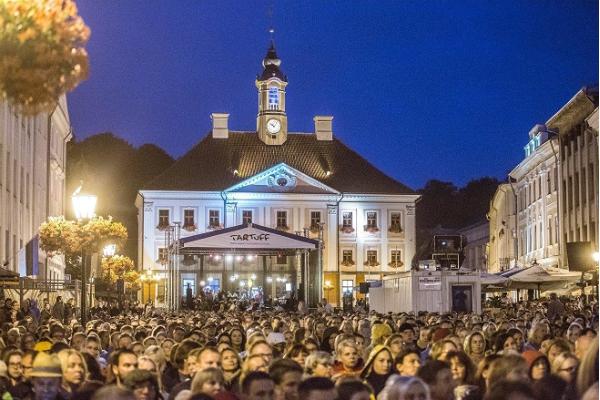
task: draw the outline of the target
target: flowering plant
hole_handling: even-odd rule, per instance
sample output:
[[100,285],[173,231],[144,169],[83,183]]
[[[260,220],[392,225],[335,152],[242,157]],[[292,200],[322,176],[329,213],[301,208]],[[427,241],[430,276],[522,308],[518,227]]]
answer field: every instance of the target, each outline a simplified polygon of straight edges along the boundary
[[353,233],[355,231],[353,227],[348,225],[342,225],[340,228],[340,230],[342,233],[349,234]]
[[402,233],[403,231],[402,226],[401,228],[400,224],[392,224],[388,229],[389,232],[392,233]]
[[290,228],[286,225],[279,225],[275,227],[277,228],[275,229],[282,231],[289,231]]
[[389,267],[394,268],[399,268],[403,266],[403,262],[399,261],[395,261],[397,262],[389,262],[388,265]]
[[182,228],[187,231],[192,232],[196,230],[197,228],[198,227],[194,224],[190,224],[188,225],[184,225]]
[[355,266],[353,265],[355,265],[355,261],[353,260],[348,260],[350,261],[345,260],[341,262],[341,265],[345,267]]
[[380,265],[380,264],[377,260],[373,261],[368,261],[368,260],[364,262],[363,265],[369,267],[376,267]]
[[10,101],[24,114],[34,115],[40,112],[49,112],[54,109],[60,96],[73,89],[88,76],[89,65],[87,52],[84,47],[90,37],[90,31],[78,14],[74,0],[1,0],[0,5],[0,86],[0,95]]
[[379,232],[379,228],[376,226],[368,225],[364,225],[364,231],[365,231],[372,234],[375,233]]
[[112,283],[115,283],[117,279],[121,278],[124,279],[127,274],[133,271],[137,272],[135,268],[134,262],[129,257],[120,255],[116,255],[111,257],[103,257],[101,263],[102,277],[106,280]]
[[216,230],[223,229],[223,225],[221,224],[210,224],[207,226],[207,230]]

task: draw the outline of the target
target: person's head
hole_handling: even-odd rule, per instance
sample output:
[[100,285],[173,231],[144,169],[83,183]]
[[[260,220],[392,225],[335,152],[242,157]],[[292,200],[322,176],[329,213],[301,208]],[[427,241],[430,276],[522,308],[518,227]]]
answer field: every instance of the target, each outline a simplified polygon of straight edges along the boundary
[[335,387],[333,383],[329,378],[321,377],[310,377],[302,381],[298,386],[298,394],[300,399],[307,400],[330,400],[335,399],[337,395]]
[[36,396],[36,400],[55,400],[60,389],[62,377],[62,371],[60,361],[56,355],[50,355],[44,352],[39,352],[34,359],[32,370],[30,374],[32,383]]
[[120,386],[127,374],[137,368],[137,355],[130,350],[124,349],[120,349],[112,353],[109,361],[110,367],[110,372],[115,382]]
[[388,337],[393,333],[391,328],[388,324],[384,323],[376,323],[371,326],[371,332],[370,336],[371,340],[371,343],[375,345],[379,344],[383,344]]
[[341,363],[345,369],[354,369],[357,365],[360,359],[360,356],[356,344],[353,340],[344,340],[337,344],[336,353],[337,358]]
[[464,346],[464,350],[467,355],[472,356],[481,356],[485,353],[486,347],[486,343],[485,338],[482,333],[478,332],[473,332],[465,338]]
[[[421,379],[417,377],[401,376],[391,376],[388,380],[384,388],[378,397],[382,400],[430,400],[433,394],[427,384]],[[447,397],[443,397],[445,400]]]
[[388,337],[384,343],[385,346],[389,348],[392,353],[394,357],[398,354],[405,348],[405,344],[406,342],[402,335],[398,333],[394,333]]
[[245,373],[256,371],[261,371],[265,372],[268,371],[269,365],[267,361],[264,356],[258,355],[251,355],[246,358],[242,365],[242,372]]
[[474,383],[475,371],[475,367],[473,363],[469,357],[463,352],[458,351],[448,353],[447,359],[450,365],[452,376],[457,386],[466,384],[469,385]]
[[518,355],[505,355],[495,360],[490,364],[488,376],[486,380],[486,386],[490,391],[497,382],[503,379],[516,382],[520,381],[525,382],[529,382],[529,371],[528,366],[524,358]]
[[330,378],[332,376],[333,358],[328,352],[318,351],[311,354],[306,358],[305,365],[305,371],[307,375],[313,376],[317,376]]
[[579,323],[575,322],[572,322],[567,330],[566,335],[567,340],[571,343],[574,344],[576,341],[581,335],[583,328]]
[[296,344],[291,346],[287,352],[285,353],[284,358],[289,358],[297,362],[299,365],[304,366],[306,358],[309,354],[304,345],[300,344]]
[[261,371],[253,371],[243,377],[240,383],[243,400],[272,400],[274,396],[274,389],[275,385],[273,380],[268,373]]
[[33,365],[33,361],[36,355],[37,355],[37,351],[33,350],[28,350],[23,353],[22,360],[23,373],[23,377],[25,380],[29,380]]
[[401,376],[416,376],[417,372],[421,365],[421,360],[419,352],[415,349],[410,347],[405,349],[396,356],[394,361],[395,367],[398,372]]
[[518,351],[517,343],[513,337],[507,333],[499,333],[496,337],[493,348],[495,353],[499,353],[500,352],[505,353],[511,351]]
[[91,335],[86,338],[84,344],[82,352],[83,351],[84,351],[92,355],[93,357],[98,358],[100,354],[101,348],[101,342],[98,336]]
[[21,350],[13,349],[14,350],[9,350],[3,355],[3,360],[6,365],[8,378],[15,382],[21,380],[23,376],[23,371],[22,358],[23,354]]
[[430,359],[436,360],[445,361],[448,353],[452,351],[457,351],[458,349],[455,343],[451,340],[447,339],[445,339],[438,341],[434,342],[431,348],[430,355]]
[[361,373],[361,377],[365,378],[372,374],[379,375],[387,375],[391,373],[392,369],[393,357],[391,352],[389,348],[381,345],[376,345],[371,352],[363,369]]
[[548,359],[551,365],[552,364],[556,356],[564,352],[571,352],[571,344],[566,340],[562,338],[557,338],[550,341],[548,345],[547,354]]
[[401,336],[403,339],[404,343],[409,344],[416,340],[414,326],[408,323],[404,323],[399,326],[398,332]]
[[269,373],[273,379],[275,384],[275,391],[278,397],[288,400],[298,400],[298,386],[302,378],[302,368],[295,361],[288,359],[279,359],[272,363],[269,368]]
[[529,376],[532,381],[536,381],[541,379],[546,376],[550,373],[550,364],[546,356],[542,353],[538,351],[534,350],[527,350],[520,355],[525,359],[529,369]]
[[346,379],[341,379],[336,383],[337,395],[337,400],[371,400],[372,390],[368,385],[357,379],[348,378]]
[[568,383],[573,383],[575,379],[579,362],[578,358],[572,353],[564,352],[555,357],[555,358],[551,364],[552,373],[558,376]]
[[249,355],[259,355],[265,358],[266,364],[270,364],[273,359],[273,350],[271,346],[264,340],[259,341],[255,342],[249,347],[248,351]]
[[535,400],[536,398],[530,385],[526,383],[517,381],[507,380],[500,380],[490,389],[485,397],[485,400]]
[[63,383],[72,387],[79,387],[85,380],[87,376],[87,365],[81,353],[72,349],[64,349],[57,354],[60,361],[63,377]]
[[534,323],[529,331],[528,336],[528,341],[533,344],[539,346],[542,342],[548,336],[550,332],[550,328],[548,323],[544,321],[540,321],[535,323]]
[[233,372],[238,371],[241,367],[241,362],[240,358],[238,354],[235,350],[229,348],[221,351],[220,362],[221,360],[221,367],[224,372]]
[[212,368],[220,368],[221,364],[221,356],[217,349],[213,347],[208,346],[201,349],[197,357],[197,371],[201,371],[205,369]]
[[449,365],[447,363],[437,360],[429,360],[418,371],[417,376],[421,379],[428,385],[431,392],[431,398],[438,400],[452,399],[454,389],[455,385]]
[[533,383],[532,387],[534,394],[537,399],[552,399],[554,398],[561,399],[570,398],[566,395],[566,391],[568,386],[566,382],[562,379],[554,375],[549,374],[543,378]]
[[133,392],[125,388],[113,385],[110,385],[103,387],[96,391],[91,398],[91,400],[104,400],[108,399],[115,400],[137,400]]
[[579,360],[583,360],[586,353],[593,342],[599,340],[595,336],[587,335],[582,335],[576,340],[575,345],[575,354]]
[[137,400],[154,400],[159,398],[159,387],[156,375],[149,371],[140,369],[135,369],[126,376],[123,382],[123,386],[132,392]]
[[192,381],[191,390],[193,395],[201,393],[213,397],[223,390],[224,386],[224,379],[223,374],[219,368],[208,368],[196,373]]

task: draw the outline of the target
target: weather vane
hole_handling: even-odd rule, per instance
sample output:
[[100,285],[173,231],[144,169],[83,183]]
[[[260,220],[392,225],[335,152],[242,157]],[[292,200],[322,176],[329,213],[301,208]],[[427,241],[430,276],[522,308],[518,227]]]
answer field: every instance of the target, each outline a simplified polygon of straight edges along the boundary
[[275,30],[273,26],[273,16],[274,2],[272,2],[267,11],[268,16],[269,20],[269,24],[270,26],[268,31],[270,35],[272,42],[274,39],[274,34]]

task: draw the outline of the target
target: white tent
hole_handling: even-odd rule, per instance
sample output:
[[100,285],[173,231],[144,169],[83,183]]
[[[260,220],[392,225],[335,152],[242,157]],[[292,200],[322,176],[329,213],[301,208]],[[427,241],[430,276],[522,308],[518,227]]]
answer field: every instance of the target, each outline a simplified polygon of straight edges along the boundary
[[537,265],[532,267],[520,268],[516,268],[497,274],[500,276],[507,279],[506,286],[511,289],[536,289],[541,291],[562,289],[568,285],[576,282],[581,279],[581,272],[571,272],[563,269],[552,267],[545,267]]

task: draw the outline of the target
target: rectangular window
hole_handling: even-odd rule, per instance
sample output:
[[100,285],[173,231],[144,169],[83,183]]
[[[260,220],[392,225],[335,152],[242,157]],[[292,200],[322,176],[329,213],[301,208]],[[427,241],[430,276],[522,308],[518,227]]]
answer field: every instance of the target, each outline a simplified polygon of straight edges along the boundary
[[367,250],[367,261],[368,265],[373,266],[378,265],[377,254],[377,250]]
[[158,255],[157,262],[161,263],[162,264],[166,264],[167,262],[167,249],[163,247],[159,247],[158,250]]
[[547,239],[548,245],[552,245],[553,243],[552,226],[553,222],[552,221],[552,217],[550,216],[547,222]]
[[247,225],[252,223],[253,219],[253,214],[252,210],[243,210],[242,213],[242,222]]
[[581,240],[585,242],[588,236],[588,230],[587,225],[583,225],[581,232]]
[[402,231],[401,218],[401,213],[399,212],[392,212],[390,216],[390,224],[389,231],[393,233],[401,233]]
[[350,296],[353,292],[353,286],[354,288],[353,280],[342,280],[342,293],[343,295],[350,294]]
[[[10,152],[7,152],[6,167],[6,190],[9,191],[11,190],[11,181],[12,177],[11,172],[11,165]],[[7,249],[7,254],[8,252],[8,247]]]
[[321,212],[319,211],[311,211],[310,214],[310,226],[311,230],[319,229],[321,222]]
[[343,250],[342,253],[342,265],[347,266],[354,265],[353,255],[353,251],[351,250]]
[[277,211],[276,218],[277,228],[280,229],[288,229],[287,220],[287,211]]
[[538,186],[538,197],[536,198],[540,199],[542,195],[542,183],[541,176],[538,176],[537,182]]
[[29,208],[30,196],[30,176],[28,172],[26,175],[26,190],[25,188],[26,194],[26,207]]
[[549,170],[546,175],[547,193],[547,194],[551,194],[551,190],[552,184],[551,180],[552,174],[551,176],[551,171]]
[[184,212],[184,221],[183,228],[186,229],[194,229],[196,228],[195,221],[195,213],[193,209],[185,209]]
[[271,87],[269,88],[268,97],[268,106],[270,110],[278,110],[279,108],[279,97],[278,88],[276,87]]
[[377,212],[373,211],[370,211],[366,213],[367,217],[367,227],[370,228],[376,228],[377,226]]
[[342,217],[342,227],[345,228],[352,228],[353,224],[353,217],[352,212],[343,212]]
[[209,210],[209,228],[213,228],[221,226],[220,225],[220,210],[216,210],[212,209],[214,210]]
[[170,224],[170,217],[169,215],[170,213],[168,209],[159,209],[159,214],[158,227],[159,229],[163,229],[169,226]]
[[566,214],[568,207],[572,207],[571,204],[567,204],[567,184],[565,179],[564,178],[562,182],[563,190],[562,192],[563,208]]

